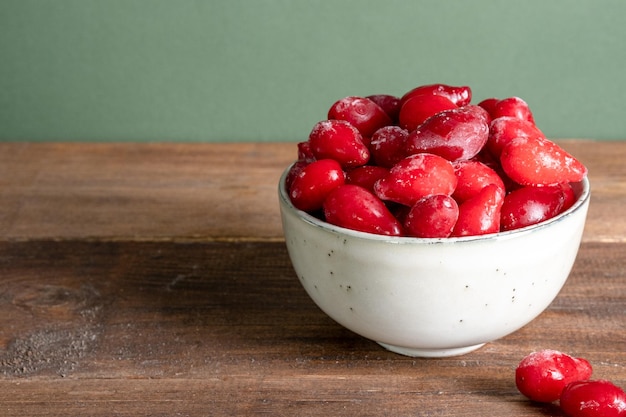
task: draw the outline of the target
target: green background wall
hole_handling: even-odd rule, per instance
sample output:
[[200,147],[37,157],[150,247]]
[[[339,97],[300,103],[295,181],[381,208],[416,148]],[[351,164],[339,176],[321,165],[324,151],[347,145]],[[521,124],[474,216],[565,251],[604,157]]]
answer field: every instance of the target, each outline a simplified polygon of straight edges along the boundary
[[446,0],[0,0],[0,140],[76,141],[302,141],[335,100],[345,96],[384,93],[400,95],[416,85],[437,82],[472,86],[475,102],[488,97],[520,96],[530,104],[539,127],[551,138],[626,139],[626,0]]

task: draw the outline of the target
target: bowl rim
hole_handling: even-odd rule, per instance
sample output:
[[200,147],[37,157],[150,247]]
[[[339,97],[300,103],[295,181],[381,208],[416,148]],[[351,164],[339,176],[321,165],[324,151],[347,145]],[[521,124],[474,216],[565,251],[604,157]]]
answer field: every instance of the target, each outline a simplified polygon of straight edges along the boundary
[[438,244],[509,239],[515,238],[542,230],[566,219],[582,209],[590,199],[591,191],[588,176],[584,177],[582,181],[572,184],[577,184],[581,187],[579,196],[572,206],[565,211],[545,221],[518,229],[474,236],[435,238],[424,238],[405,236],[396,236],[380,235],[346,228],[328,223],[302,210],[298,209],[292,204],[285,186],[287,175],[296,161],[287,167],[281,175],[278,185],[278,192],[281,207],[291,212],[303,221],[311,225],[336,235],[345,235],[362,240],[388,242],[394,244]]

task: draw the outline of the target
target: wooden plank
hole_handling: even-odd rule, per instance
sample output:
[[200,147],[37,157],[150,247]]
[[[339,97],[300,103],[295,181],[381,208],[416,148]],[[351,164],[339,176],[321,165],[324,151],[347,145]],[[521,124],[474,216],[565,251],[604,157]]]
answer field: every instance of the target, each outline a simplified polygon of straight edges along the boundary
[[290,379],[259,375],[254,378],[235,376],[231,378],[182,380],[177,379],[109,380],[59,380],[54,382],[37,380],[17,384],[0,381],[1,398],[0,411],[7,417],[30,416],[60,417],[86,415],[94,417],[177,416],[259,416],[271,415],[281,417],[322,415],[372,417],[405,415],[420,416],[455,416],[482,417],[486,415],[503,415],[521,417],[534,417],[544,415],[561,416],[555,405],[540,406],[529,403],[512,390],[504,380],[511,371],[501,366],[486,367],[480,363],[473,361],[468,363],[462,373],[441,372],[441,377],[427,381],[418,376],[423,373],[419,366],[399,373],[396,368],[384,368],[366,375],[338,374],[310,376],[303,372]]
[[586,227],[583,241],[611,242],[610,241],[626,242],[626,218],[623,214],[626,206],[626,168],[622,161],[626,160],[626,141],[612,143],[591,141],[565,140],[567,141],[558,141],[565,149],[578,158],[588,167],[592,194]]
[[228,145],[214,144],[198,145],[180,144],[0,144],[0,176],[2,183],[0,202],[6,209],[0,217],[0,236],[10,239],[50,238],[166,239],[180,238],[276,237],[280,235],[276,192],[279,176],[294,158],[296,152],[294,146],[283,146],[255,144]]
[[586,357],[594,365],[596,377],[608,378],[626,387],[626,335],[623,318],[626,306],[626,272],[623,267],[626,243],[583,243],[571,276],[560,295],[545,313],[521,330],[465,356],[441,359],[415,359],[394,354],[336,324],[314,305],[297,282],[282,242],[140,242],[25,241],[0,243],[0,410],[3,416],[215,415],[317,415],[372,416],[389,415],[470,416],[501,415],[515,416],[558,415],[553,406],[534,407],[515,390],[513,374],[517,362],[529,351],[550,347]]
[[593,195],[584,241],[569,281],[549,309],[523,329],[460,358],[415,359],[393,354],[339,326],[320,311],[305,294],[294,275],[282,239],[276,199],[277,178],[294,157],[295,144],[0,144],[0,375],[0,413],[4,416],[135,415],[313,415],[378,416],[392,415],[467,416],[500,415],[561,415],[554,406],[533,406],[516,391],[512,373],[521,357],[534,349],[555,348],[588,358],[595,367],[594,377],[610,379],[626,388],[626,329],[623,318],[626,311],[626,274],[623,267],[626,250],[626,219],[621,214],[626,200],[625,142],[558,141],[589,167]]
[[[39,239],[178,240],[262,239],[277,240],[282,239],[276,192],[279,175],[295,157],[295,143],[231,144],[172,144],[0,143],[0,237],[11,240]],[[560,144],[583,161],[589,168],[593,192],[587,227],[583,239],[587,241],[626,241],[626,218],[618,215],[626,204],[626,171],[622,162],[626,159],[626,142],[600,142],[580,140],[560,140]]]

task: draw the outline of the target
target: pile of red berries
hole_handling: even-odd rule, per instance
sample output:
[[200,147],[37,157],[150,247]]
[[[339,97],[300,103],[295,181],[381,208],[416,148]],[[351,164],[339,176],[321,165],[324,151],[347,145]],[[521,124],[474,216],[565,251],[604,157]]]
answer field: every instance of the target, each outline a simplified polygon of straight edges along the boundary
[[582,358],[576,358],[564,353],[554,350],[542,350],[530,354],[524,357],[516,369],[516,385],[520,392],[533,401],[547,403],[558,401],[562,410],[570,417],[626,417],[626,394],[621,388],[609,381],[599,379],[591,380],[592,366],[588,361]]
[[298,142],[298,159],[287,175],[286,186],[292,205],[332,224],[360,231],[385,235],[436,238],[480,235],[516,229],[545,221],[568,209],[576,200],[571,183],[580,182],[588,173],[582,163],[546,137],[535,124],[531,110],[525,101],[517,97],[485,99],[476,105],[471,104],[472,93],[470,87],[433,84],[416,87],[401,97],[381,94],[364,97],[349,96],[337,101],[328,110],[327,118],[314,125],[307,141]]

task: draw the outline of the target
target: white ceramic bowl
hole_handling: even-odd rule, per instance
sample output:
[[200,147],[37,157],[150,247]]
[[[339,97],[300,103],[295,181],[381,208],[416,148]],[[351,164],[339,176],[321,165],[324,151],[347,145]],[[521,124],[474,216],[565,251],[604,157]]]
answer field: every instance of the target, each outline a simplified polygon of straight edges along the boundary
[[479,348],[486,343],[503,337],[523,327],[545,310],[556,297],[567,279],[576,257],[584,228],[590,197],[588,179],[574,186],[578,200],[569,210],[543,223],[517,230],[478,237],[431,239],[380,236],[333,226],[297,209],[291,204],[285,188],[286,169],[279,183],[279,200],[286,245],[295,271],[304,289],[321,310],[344,327],[397,353],[419,357],[441,357],[465,354]]

